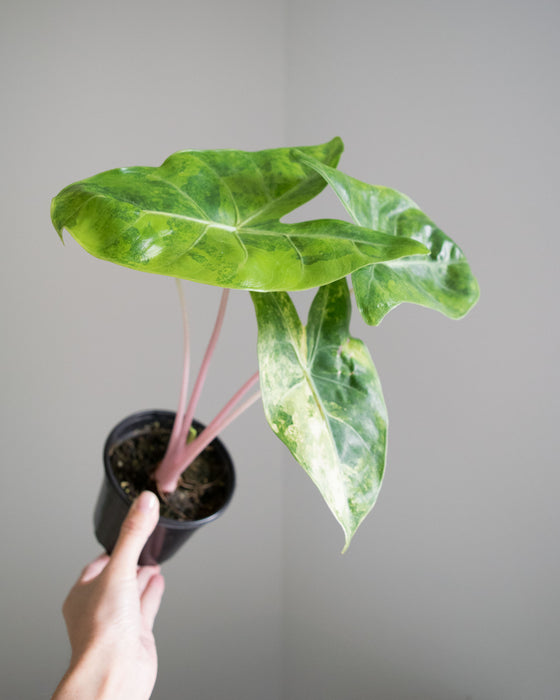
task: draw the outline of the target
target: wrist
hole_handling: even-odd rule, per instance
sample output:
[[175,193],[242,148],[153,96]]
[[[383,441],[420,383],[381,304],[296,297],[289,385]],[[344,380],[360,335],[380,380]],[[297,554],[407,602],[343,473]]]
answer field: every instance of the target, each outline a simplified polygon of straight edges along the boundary
[[130,700],[143,700],[150,696],[129,696],[126,691],[131,679],[126,679],[125,672],[114,659],[104,658],[103,654],[98,651],[89,651],[76,660],[71,662],[70,666],[54,694],[52,700],[113,700],[120,697],[130,697]]

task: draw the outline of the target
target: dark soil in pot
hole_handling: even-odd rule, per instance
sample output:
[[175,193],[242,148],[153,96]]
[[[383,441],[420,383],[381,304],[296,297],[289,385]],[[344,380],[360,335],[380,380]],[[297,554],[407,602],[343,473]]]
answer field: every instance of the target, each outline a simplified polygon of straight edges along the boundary
[[199,520],[211,516],[223,506],[229,495],[229,470],[221,455],[212,444],[195,460],[183,474],[175,492],[168,494],[159,493],[152,475],[164,456],[171,433],[171,428],[162,425],[160,420],[155,420],[136,430],[126,439],[112,446],[108,452],[111,468],[121,487],[131,501],[144,490],[150,490],[156,493],[160,501],[160,516],[181,521],[188,520]]
[[[139,560],[140,564],[160,563],[167,559],[199,528],[217,518],[227,506],[233,492],[235,479],[232,461],[221,441],[216,438],[183,474],[177,489],[173,494],[159,494],[152,476],[165,452],[172,429],[174,414],[167,411],[145,411],[128,417],[116,426],[108,437],[104,451],[105,475],[94,516],[96,537],[108,552],[112,551],[121,525],[132,501],[143,489],[155,492],[160,500],[160,519]],[[194,420],[193,426],[198,432],[204,427]]]

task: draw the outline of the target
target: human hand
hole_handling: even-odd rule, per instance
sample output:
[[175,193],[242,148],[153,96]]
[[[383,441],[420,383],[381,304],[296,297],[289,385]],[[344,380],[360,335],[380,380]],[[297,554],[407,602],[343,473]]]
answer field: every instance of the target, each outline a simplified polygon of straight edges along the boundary
[[86,567],[64,602],[63,611],[72,650],[71,663],[52,700],[96,700],[122,698],[128,700],[143,700],[149,698],[154,687],[157,671],[157,655],[152,629],[164,590],[164,580],[157,566],[138,567],[137,562],[144,544],[156,525],[159,515],[157,498],[152,492],[143,492],[132,505],[123,524],[112,556],[102,555]]

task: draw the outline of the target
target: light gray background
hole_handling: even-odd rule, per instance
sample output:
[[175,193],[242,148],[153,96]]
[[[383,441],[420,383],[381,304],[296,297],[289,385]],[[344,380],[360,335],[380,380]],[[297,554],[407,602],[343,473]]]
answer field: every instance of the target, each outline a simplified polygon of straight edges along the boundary
[[[452,322],[433,312],[403,305],[374,330],[355,320],[354,332],[367,340],[382,379],[391,421],[388,467],[380,501],[342,557],[342,533],[309,481],[270,432],[256,406],[223,435],[239,469],[237,496],[221,522],[197,535],[183,553],[165,567],[167,591],[156,626],[161,669],[154,699],[381,700],[554,700],[560,696],[558,394],[558,325],[557,258],[559,6],[557,2],[293,0],[186,1],[19,2],[4,0],[0,33],[2,89],[2,347],[2,560],[0,697],[14,699],[48,698],[68,662],[68,648],[59,606],[83,564],[100,551],[92,536],[91,515],[101,477],[100,451],[107,432],[122,416],[144,407],[175,407],[181,360],[179,310],[172,281],[111,266],[89,257],[69,239],[63,248],[49,222],[49,199],[71,181],[117,165],[155,165],[179,148],[259,148],[317,143],[341,134],[347,146],[341,166],[361,179],[398,188],[413,197],[464,248],[482,287],[481,303],[464,321]],[[235,293],[199,416],[206,420],[254,370],[256,332],[248,295]],[[197,362],[219,298],[218,290],[188,285]],[[333,199],[326,197],[327,213],[342,216]]]

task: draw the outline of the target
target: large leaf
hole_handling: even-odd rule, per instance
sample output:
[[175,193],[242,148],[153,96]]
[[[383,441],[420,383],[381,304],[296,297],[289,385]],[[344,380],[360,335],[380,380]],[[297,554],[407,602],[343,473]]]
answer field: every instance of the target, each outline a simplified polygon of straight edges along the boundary
[[391,309],[403,302],[410,302],[434,309],[454,319],[464,316],[476,302],[479,296],[479,288],[461,249],[426,216],[410,198],[392,189],[366,184],[318,161],[303,156],[303,161],[312,167],[327,180],[356,223],[397,237],[417,240],[429,248],[429,255],[416,255],[365,267],[354,272],[352,276],[353,285],[359,309],[367,323],[376,326]]
[[[73,184],[61,191],[53,200],[51,212],[54,225],[61,236],[64,228],[89,252],[97,257],[135,269],[226,287],[258,290],[303,289],[327,283],[369,263],[427,251],[421,244],[384,235],[356,225],[333,220],[283,224],[278,219],[321,192],[326,185],[324,178],[303,165],[291,149],[283,148],[256,152],[230,151],[182,151],[171,156],[159,167],[135,167],[111,170]],[[340,138],[325,144],[297,150],[317,162],[336,165],[342,150]]]
[[273,430],[286,445],[317,486],[326,502],[345,532],[346,547],[359,525],[373,506],[380,488],[385,462],[387,431],[387,413],[378,376],[366,346],[349,334],[351,307],[348,287],[345,279],[320,288],[311,306],[307,329],[303,327],[289,296],[285,293],[252,293],[258,321],[258,352],[263,403],[267,419]]

